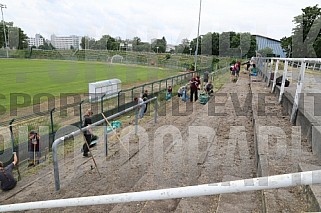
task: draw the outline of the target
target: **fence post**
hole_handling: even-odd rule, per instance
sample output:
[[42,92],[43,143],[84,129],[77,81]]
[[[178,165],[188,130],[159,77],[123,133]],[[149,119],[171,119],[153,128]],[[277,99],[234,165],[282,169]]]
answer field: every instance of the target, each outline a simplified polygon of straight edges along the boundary
[[157,100],[159,99],[155,99],[155,103],[154,110],[155,110],[154,114],[155,112],[154,117],[154,123],[157,123],[158,109],[158,101]]
[[118,93],[117,102],[117,112],[120,112],[120,94],[122,91],[121,89]]
[[276,84],[276,80],[278,71],[279,61],[281,60],[278,59],[276,63],[274,74],[274,76],[272,88],[271,93],[274,93],[275,88]]
[[281,103],[284,92],[285,79],[286,79],[288,68],[288,62],[289,61],[285,60],[284,69],[282,80],[282,82],[280,92],[279,98],[278,102]]
[[167,85],[169,85],[167,83],[168,79],[166,79],[165,87],[165,91],[168,87]]
[[101,95],[101,113],[103,113],[103,100],[106,95],[105,93],[102,97]]
[[[134,98],[134,89],[137,87],[133,87],[131,90],[131,100],[135,99]],[[126,97],[125,99],[125,105],[126,103]]]
[[267,87],[271,86],[270,85],[270,82],[273,68],[274,60],[275,59],[271,59],[270,67],[267,79]]
[[151,87],[151,93],[154,94],[154,90],[153,92],[154,88],[154,82],[152,82]]
[[301,92],[303,87],[304,81],[304,77],[306,66],[305,67],[306,62],[302,61],[302,64],[298,78],[297,86],[295,95],[293,105],[291,116],[291,123],[295,125],[297,114],[299,104],[299,100]]
[[108,126],[106,122],[105,123],[106,125],[104,127],[104,135],[105,149],[105,155],[107,158],[108,154],[108,137],[107,126]]
[[80,117],[80,127],[82,124],[82,105],[84,102],[84,100],[82,100],[79,105]]
[[[52,137],[54,132],[54,126],[53,113],[55,110],[55,108],[54,108],[50,110],[50,118],[51,132]],[[54,137],[51,138],[53,139]]]
[[138,117],[139,109],[140,108],[136,107],[135,112],[135,135],[137,135],[138,129]]
[[16,119],[12,119],[9,124],[10,135],[12,144],[12,152],[14,152],[14,136],[13,132],[12,125],[15,120]]

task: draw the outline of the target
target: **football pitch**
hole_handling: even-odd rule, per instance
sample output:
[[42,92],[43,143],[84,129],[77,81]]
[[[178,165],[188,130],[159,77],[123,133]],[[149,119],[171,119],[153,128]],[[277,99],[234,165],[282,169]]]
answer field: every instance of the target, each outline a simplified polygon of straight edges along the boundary
[[[31,102],[33,96],[40,93],[47,93],[57,97],[65,93],[88,93],[88,83],[116,78],[121,80],[123,88],[172,76],[177,74],[180,71],[170,69],[135,65],[117,64],[104,63],[100,62],[82,61],[43,60],[13,59],[0,59],[0,83],[1,87],[0,96],[0,106],[6,108],[10,106],[10,98],[12,98],[13,94],[22,94],[31,96]],[[22,97],[19,96],[17,104],[24,101]]]

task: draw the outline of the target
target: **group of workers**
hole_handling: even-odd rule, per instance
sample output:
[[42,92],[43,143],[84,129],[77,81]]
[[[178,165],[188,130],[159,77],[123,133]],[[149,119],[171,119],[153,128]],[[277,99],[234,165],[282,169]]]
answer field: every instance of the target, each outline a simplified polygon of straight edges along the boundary
[[[13,152],[13,162],[6,166],[0,160],[0,176],[1,188],[4,192],[12,189],[16,186],[17,182],[13,175],[13,168],[18,164],[18,158],[16,152]],[[198,99],[198,91],[202,88],[200,77],[195,75],[193,76],[187,85],[182,86],[179,88],[177,93],[180,98],[185,101],[190,100],[190,102],[197,101]],[[29,163],[28,167],[38,165],[41,155],[40,146],[40,135],[35,131],[33,130],[29,132],[29,138],[28,147],[30,155],[29,158]],[[95,137],[91,128],[89,127],[83,133],[85,140],[85,142],[82,149],[84,157],[90,157],[90,143]],[[144,114],[146,113],[147,107],[147,103],[144,102],[148,100],[148,92],[146,89],[141,97],[135,97],[134,100],[137,104],[140,104],[139,109],[139,118],[143,118]],[[209,81],[209,74],[207,71],[204,73],[203,86],[204,93],[208,94],[213,93],[213,85],[211,81]],[[87,109],[83,117],[82,127],[86,127],[92,125],[92,118],[93,112],[89,109]],[[168,94],[172,95],[173,88],[170,85],[167,90]],[[189,86],[190,97],[187,95]]]

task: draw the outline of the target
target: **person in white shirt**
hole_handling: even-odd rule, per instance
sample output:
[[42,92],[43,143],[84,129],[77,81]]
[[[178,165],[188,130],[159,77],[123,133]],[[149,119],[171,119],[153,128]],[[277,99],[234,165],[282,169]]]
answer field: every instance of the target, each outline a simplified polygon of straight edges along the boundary
[[141,98],[136,97],[135,96],[134,101],[138,103],[136,104],[141,104],[143,105],[141,105],[139,107],[139,113],[138,115],[140,119],[143,118],[146,107],[146,104],[143,104],[141,103],[144,103],[144,100]]

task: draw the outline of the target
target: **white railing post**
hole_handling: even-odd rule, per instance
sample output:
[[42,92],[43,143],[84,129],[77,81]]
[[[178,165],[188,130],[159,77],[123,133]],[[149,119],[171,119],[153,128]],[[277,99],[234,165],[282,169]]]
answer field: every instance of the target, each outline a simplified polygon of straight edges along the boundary
[[269,67],[269,59],[266,59],[265,62],[265,68],[263,78],[264,76],[264,81],[266,81]]
[[288,60],[285,60],[284,69],[282,80],[282,83],[280,91],[279,98],[278,102],[281,103],[282,101],[283,96],[284,92],[285,82],[287,76],[288,66]]
[[270,81],[272,73],[274,61],[275,60],[271,59],[270,68],[267,79],[267,87],[271,86],[270,85]]
[[291,123],[294,124],[296,120],[297,114],[299,103],[300,95],[303,87],[304,81],[305,67],[306,67],[305,63],[307,62],[302,61],[301,64],[300,72],[297,81],[297,86],[295,95],[293,105],[291,116]]
[[271,93],[274,93],[275,88],[276,84],[276,80],[278,72],[278,68],[280,60],[278,59],[276,63],[274,74],[273,83]]

